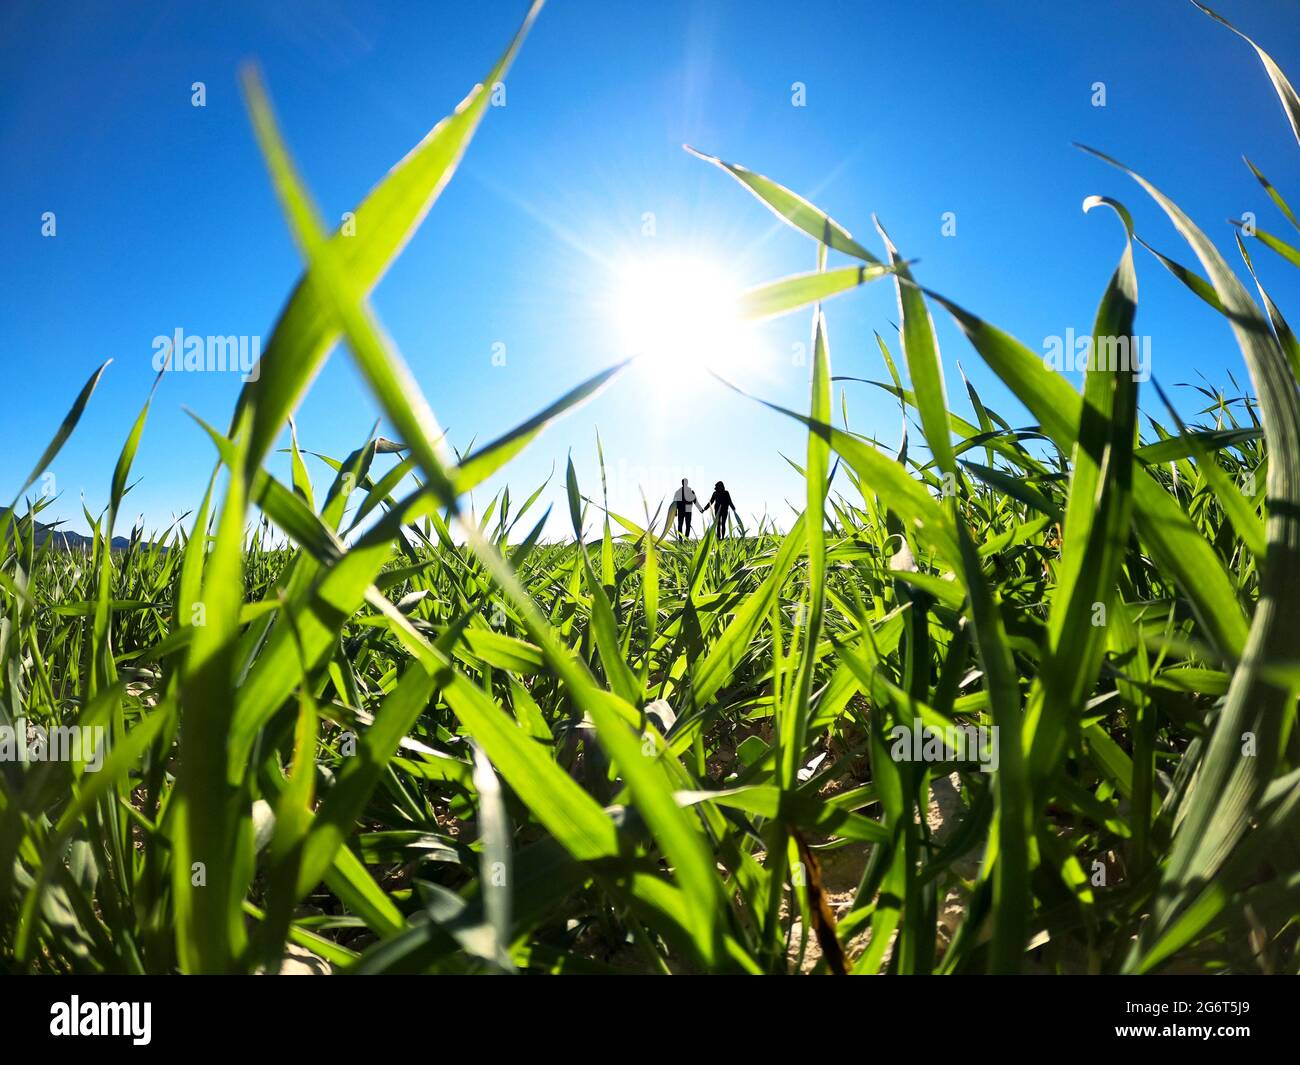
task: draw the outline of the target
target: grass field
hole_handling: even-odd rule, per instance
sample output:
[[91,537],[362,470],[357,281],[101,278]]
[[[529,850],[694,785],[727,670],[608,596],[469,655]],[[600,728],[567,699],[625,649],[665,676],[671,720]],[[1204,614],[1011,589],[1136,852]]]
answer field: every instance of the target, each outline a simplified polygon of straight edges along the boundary
[[[1250,387],[1203,388],[1204,410],[1186,425],[1158,392],[1126,369],[1093,361],[1081,393],[1016,338],[924,286],[883,232],[879,259],[817,208],[769,178],[705,156],[812,240],[818,268],[749,291],[747,316],[812,313],[814,343],[807,408],[779,412],[807,426],[804,515],[790,527],[684,542],[667,535],[666,514],[611,514],[601,486],[566,477],[572,540],[545,542],[537,485],[466,510],[467,495],[623,370],[614,366],[472,455],[449,454],[433,411],[365,299],[453,173],[540,4],[495,67],[357,206],[355,236],[326,234],[254,74],[244,79],[250,114],[305,268],[227,427],[204,426],[217,455],[208,493],[177,527],[109,549],[150,408],[123,414],[124,447],[89,550],[60,547],[28,493],[74,429],[104,368],[92,376],[0,523],[0,713],[11,737],[37,738],[36,756],[0,762],[0,968],[18,972],[253,972],[298,962],[350,972],[1297,972],[1300,911],[1300,401],[1300,344],[1263,288],[1254,300],[1216,246],[1162,193],[1132,172],[1134,195],[1155,199],[1192,252],[1135,259],[1133,224],[1121,202],[1092,198],[1098,225],[1113,225],[1118,264],[1097,304],[1095,347],[1139,334],[1137,268],[1159,264],[1186,283],[1189,313],[1238,343]],[[372,439],[322,465],[291,435],[292,481],[274,479],[266,465],[328,352],[341,339],[401,443]],[[899,331],[879,340],[881,382],[836,378],[821,301],[870,283],[897,290]],[[968,385],[960,412],[949,408],[930,311],[951,314],[983,361],[1030,413],[1027,429],[987,407]],[[889,391],[925,439],[892,453],[853,429],[832,401],[835,381]],[[1253,228],[1231,254],[1279,256],[1300,267],[1295,243]],[[1300,136],[1300,98],[1264,55],[1292,132]],[[103,737],[55,758],[55,737]],[[1257,173],[1287,225],[1297,221],[1279,192]]]

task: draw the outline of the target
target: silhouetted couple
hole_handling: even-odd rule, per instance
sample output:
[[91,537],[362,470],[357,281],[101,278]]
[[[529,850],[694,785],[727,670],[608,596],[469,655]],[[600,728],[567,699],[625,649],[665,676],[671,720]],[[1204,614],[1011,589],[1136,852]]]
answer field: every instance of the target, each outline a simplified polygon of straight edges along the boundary
[[674,494],[673,503],[676,513],[677,531],[679,535],[690,536],[692,515],[691,506],[695,507],[705,514],[709,508],[713,509],[715,520],[715,529],[718,539],[725,538],[729,513],[735,513],[739,517],[730,495],[721,481],[716,482],[712,496],[702,507],[699,503],[697,493],[690,487],[687,479],[683,477],[680,488]]

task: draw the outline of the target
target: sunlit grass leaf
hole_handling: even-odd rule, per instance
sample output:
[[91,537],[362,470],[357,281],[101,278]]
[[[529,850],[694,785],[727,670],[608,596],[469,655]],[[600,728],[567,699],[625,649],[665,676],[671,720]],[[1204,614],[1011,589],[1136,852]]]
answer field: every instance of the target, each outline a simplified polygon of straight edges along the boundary
[[932,319],[923,294],[913,283],[909,269],[881,224],[877,219],[876,227],[887,248],[890,263],[897,272],[895,277],[903,350],[926,439],[941,473],[955,476],[956,462],[952,447],[943,369]]
[[1253,174],[1279,209],[1293,226],[1300,230],[1300,222],[1297,218],[1287,202],[1273,185],[1248,158],[1242,157]]
[[832,270],[796,275],[750,288],[740,298],[739,313],[743,320],[760,320],[781,315],[810,305],[883,277],[890,272],[890,267],[880,266],[844,267]]
[[[391,170],[353,212],[352,234],[336,233],[331,242],[360,293],[369,292],[414,232],[456,169],[469,142],[487,110],[493,86],[502,81],[542,5],[542,0],[534,0],[513,40],[488,75]],[[245,386],[240,398],[240,409],[255,402],[256,412],[248,453],[250,467],[261,463],[341,330],[306,276],[298,284],[280,316],[258,366],[258,378]]]
[[[1173,498],[1144,473],[1133,478],[1134,526],[1163,572],[1172,576],[1194,607],[1199,618],[1222,655],[1235,658],[1245,643],[1247,628],[1246,618],[1222,563]],[[1075,445],[1082,412],[1082,400],[1065,379],[1045,366],[1044,360],[1007,334],[932,291],[930,296],[946,308],[982,357],[1033,414],[1058,447],[1069,449]]]
[[793,227],[802,231],[826,246],[873,264],[880,261],[854,240],[846,230],[818,208],[794,192],[766,177],[737,164],[728,163],[716,157],[702,153],[688,145],[683,145],[688,152],[730,174],[779,217]]
[[1107,198],[1091,197],[1084,202],[1085,211],[1102,204],[1116,212],[1125,229],[1124,251],[1103,295],[1094,323],[1091,365],[1086,369],[1079,432],[1074,448],[1064,524],[1062,554],[1050,607],[1040,680],[1031,694],[1025,726],[1032,778],[1039,787],[1077,734],[1085,696],[1093,688],[1106,643],[1106,629],[1096,621],[1115,609],[1119,572],[1128,543],[1134,475],[1143,476],[1131,460],[1136,434],[1138,388],[1132,366],[1117,358],[1113,367],[1102,363],[1107,338],[1134,338],[1138,295],[1132,251],[1132,219],[1121,203]]
[[[1288,707],[1293,707],[1294,693],[1269,681],[1262,671],[1265,662],[1289,656],[1300,627],[1300,402],[1293,373],[1266,320],[1210,240],[1173,202],[1140,176],[1100,153],[1093,153],[1131,176],[1164,211],[1200,260],[1221,301],[1256,388],[1272,457],[1267,474],[1268,499],[1267,548],[1258,601],[1242,656],[1207,749],[1188,788],[1163,881],[1170,890],[1156,906],[1156,916],[1143,940],[1144,946],[1167,925],[1192,889],[1216,873],[1248,828],[1256,804],[1278,761]],[[1257,748],[1253,757],[1242,757],[1243,735],[1253,735]]]
[[1237,29],[1234,25],[1198,0],[1190,0],[1193,4],[1210,17],[1225,26],[1244,40],[1253,48],[1263,64],[1277,94],[1296,138],[1300,143],[1300,97],[1276,62],[1251,38]]

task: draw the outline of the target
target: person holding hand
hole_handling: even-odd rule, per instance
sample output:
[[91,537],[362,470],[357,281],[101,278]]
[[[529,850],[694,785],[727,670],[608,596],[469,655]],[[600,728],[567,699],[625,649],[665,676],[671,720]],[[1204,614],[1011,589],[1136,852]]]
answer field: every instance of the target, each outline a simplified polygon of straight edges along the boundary
[[681,480],[681,486],[675,493],[673,499],[673,505],[676,511],[678,536],[689,536],[691,531],[692,506],[696,507],[701,513],[705,513],[705,508],[700,506],[697,494],[690,488],[687,477]]
[[739,522],[739,516],[731,497],[722,481],[717,481],[712,495],[705,505],[705,509],[712,507],[714,512],[716,536],[720,539],[725,538],[729,513],[735,513]]

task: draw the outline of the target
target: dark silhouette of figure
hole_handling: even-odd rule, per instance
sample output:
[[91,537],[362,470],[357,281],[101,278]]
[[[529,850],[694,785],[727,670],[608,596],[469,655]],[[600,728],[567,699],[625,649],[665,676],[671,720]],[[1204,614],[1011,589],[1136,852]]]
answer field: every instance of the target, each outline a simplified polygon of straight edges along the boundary
[[692,512],[690,508],[693,504],[702,513],[706,512],[704,507],[700,506],[697,495],[689,486],[688,479],[682,478],[681,486],[674,494],[673,503],[676,513],[678,535],[690,536]]
[[739,516],[731,497],[722,481],[716,482],[713,493],[704,508],[712,507],[714,512],[716,536],[720,539],[725,538],[729,513],[735,513],[739,522]]

